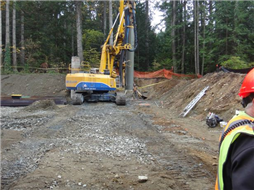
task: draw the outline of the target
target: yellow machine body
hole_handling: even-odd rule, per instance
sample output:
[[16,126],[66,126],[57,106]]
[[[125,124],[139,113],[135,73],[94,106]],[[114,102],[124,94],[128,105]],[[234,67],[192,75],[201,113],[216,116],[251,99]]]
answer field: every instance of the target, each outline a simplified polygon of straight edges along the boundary
[[110,75],[99,74],[83,73],[75,73],[71,74],[71,73],[66,75],[66,85],[67,89],[71,90],[80,91],[78,92],[87,91],[92,91],[90,90],[97,91],[109,91],[116,90],[116,82],[115,78],[110,77]]

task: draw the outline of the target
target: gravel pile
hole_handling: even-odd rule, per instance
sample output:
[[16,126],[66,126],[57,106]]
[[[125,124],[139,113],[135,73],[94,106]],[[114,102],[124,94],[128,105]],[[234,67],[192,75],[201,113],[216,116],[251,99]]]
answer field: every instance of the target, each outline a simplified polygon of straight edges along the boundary
[[38,100],[40,101],[36,101],[30,105],[24,108],[25,111],[34,112],[32,111],[41,110],[51,110],[56,109],[58,108],[54,101],[52,100]]

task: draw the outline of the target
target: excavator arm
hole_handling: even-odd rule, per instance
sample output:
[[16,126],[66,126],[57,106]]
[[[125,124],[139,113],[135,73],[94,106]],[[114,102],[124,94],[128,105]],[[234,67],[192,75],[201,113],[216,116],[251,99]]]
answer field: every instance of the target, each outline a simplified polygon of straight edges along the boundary
[[[109,73],[111,77],[115,78],[117,76],[115,72],[114,73],[114,69],[118,69],[120,75],[123,75],[124,65],[125,58],[124,57],[126,51],[130,51],[134,49],[133,48],[130,43],[128,43],[129,28],[131,24],[134,25],[130,22],[134,22],[136,28],[135,15],[135,6],[136,6],[134,1],[126,0],[120,0],[119,14],[118,14],[116,19],[103,46],[102,49],[100,65],[99,71],[104,74],[106,70]],[[108,44],[110,37],[112,34],[115,26],[118,19],[119,19],[119,23],[113,44]],[[119,77],[122,78],[122,76]],[[136,39],[135,42],[137,41]]]

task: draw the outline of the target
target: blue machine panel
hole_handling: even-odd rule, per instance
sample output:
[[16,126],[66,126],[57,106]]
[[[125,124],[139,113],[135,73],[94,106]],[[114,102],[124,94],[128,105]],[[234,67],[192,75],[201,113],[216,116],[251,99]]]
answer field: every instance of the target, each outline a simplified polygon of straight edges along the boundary
[[81,82],[75,87],[67,87],[67,89],[72,90],[85,90],[83,91],[87,90],[100,91],[111,91],[116,90],[116,88],[112,88],[104,83],[88,82]]

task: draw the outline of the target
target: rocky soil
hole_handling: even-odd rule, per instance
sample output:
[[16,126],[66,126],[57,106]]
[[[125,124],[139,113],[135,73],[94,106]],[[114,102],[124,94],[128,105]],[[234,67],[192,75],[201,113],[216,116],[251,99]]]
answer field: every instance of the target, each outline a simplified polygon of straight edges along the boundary
[[[46,100],[24,107],[19,108],[1,107],[1,154],[2,176],[1,180],[2,189],[152,189],[213,189],[217,167],[218,141],[221,129],[219,126],[215,128],[208,128],[205,122],[205,118],[209,111],[216,113],[226,121],[232,117],[236,109],[241,109],[240,100],[237,96],[244,75],[228,73],[212,73],[199,79],[191,80],[174,79],[170,80],[159,79],[145,80],[136,80],[140,90],[148,96],[148,100],[139,100],[130,98],[126,106],[117,106],[112,103],[86,103],[80,106],[66,105],[58,105]],[[26,95],[51,95],[62,96],[66,94],[64,87],[64,75],[36,74],[38,75],[1,75],[1,94],[6,96],[12,93],[20,93]],[[179,117],[185,106],[206,86],[210,86],[205,95],[185,118]],[[36,79],[49,82],[40,82],[41,86],[37,87]],[[19,86],[16,81],[25,86]],[[150,85],[159,82],[157,85]]]

